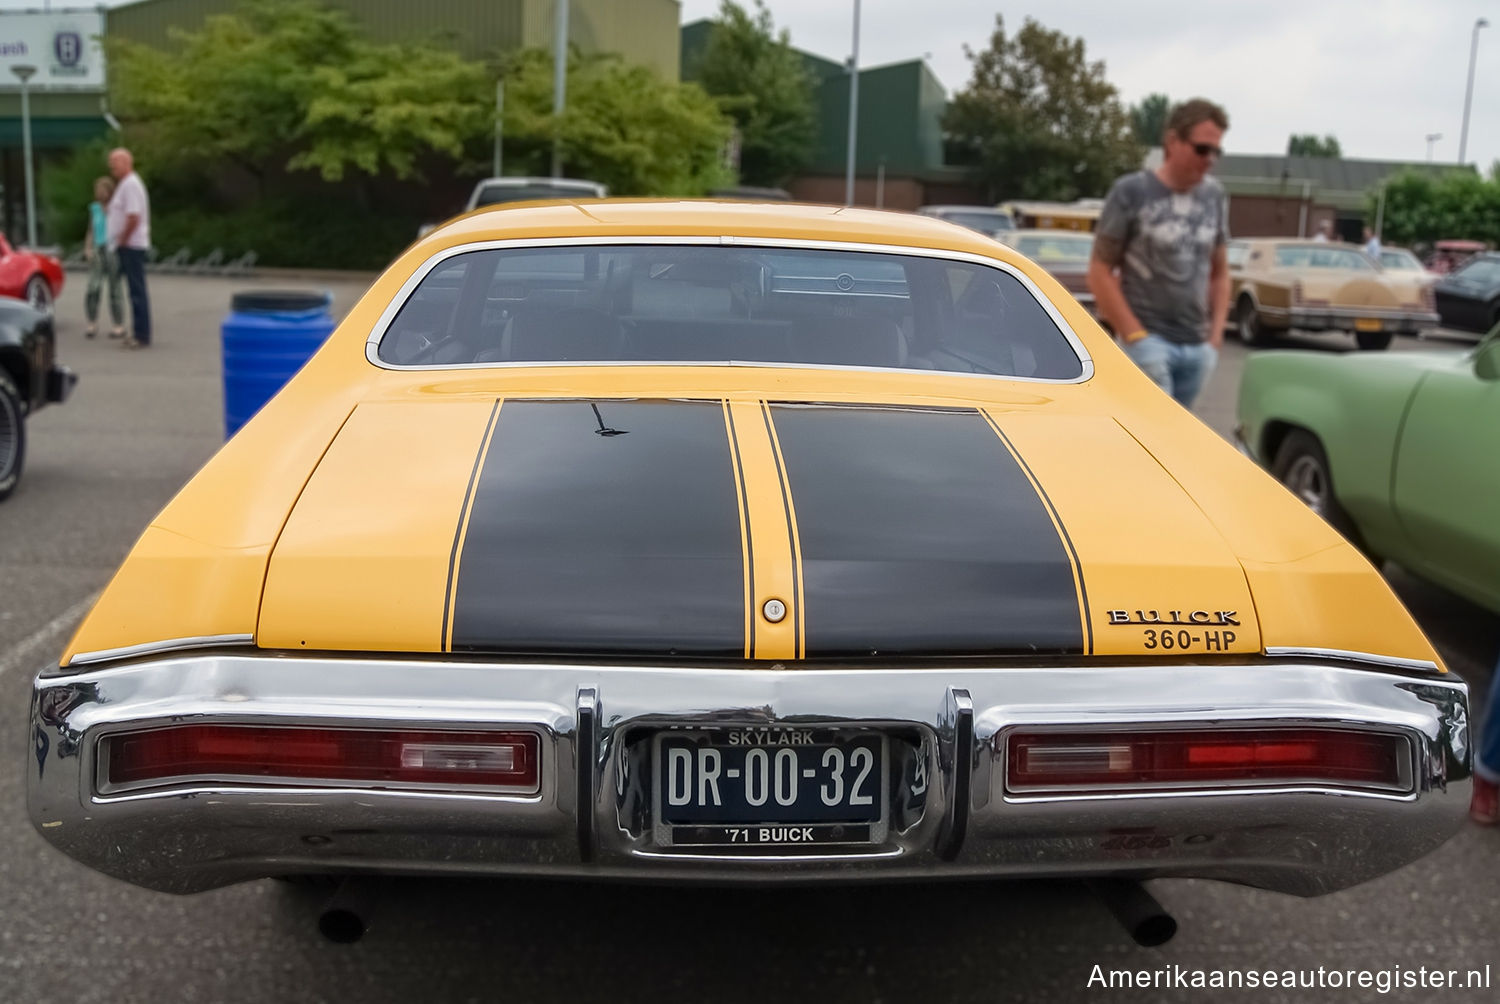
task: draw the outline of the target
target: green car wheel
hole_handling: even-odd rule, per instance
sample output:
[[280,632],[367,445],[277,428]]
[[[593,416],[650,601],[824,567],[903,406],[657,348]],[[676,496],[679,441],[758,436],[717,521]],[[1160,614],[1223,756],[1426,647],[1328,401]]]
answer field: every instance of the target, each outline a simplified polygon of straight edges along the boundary
[[1270,472],[1331,526],[1379,564],[1364,543],[1355,524],[1337,500],[1327,454],[1316,436],[1305,430],[1297,429],[1289,432],[1278,448]]

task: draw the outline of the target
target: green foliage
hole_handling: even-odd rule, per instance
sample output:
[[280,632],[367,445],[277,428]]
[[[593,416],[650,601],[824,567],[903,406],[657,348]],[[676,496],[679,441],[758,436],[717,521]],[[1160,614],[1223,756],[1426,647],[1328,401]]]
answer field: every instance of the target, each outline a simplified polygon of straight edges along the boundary
[[1131,106],[1130,111],[1133,133],[1138,143],[1148,148],[1156,147],[1162,144],[1167,119],[1170,112],[1171,102],[1166,94],[1157,92],[1146,96],[1139,104]]
[[776,33],[770,12],[761,0],[755,0],[754,15],[731,0],[724,0],[692,77],[717,100],[719,107],[733,119],[740,137],[740,179],[745,185],[781,186],[811,159],[816,133],[815,82],[802,57],[791,46],[787,30]]
[[1116,88],[1104,78],[1104,63],[1086,61],[1084,41],[1047,29],[1029,17],[1015,36],[1007,35],[1000,15],[987,50],[965,50],[974,67],[969,85],[952,100],[943,119],[950,147],[963,161],[973,165],[994,199],[1028,198],[1061,199],[1103,195],[1116,177],[1139,166],[1145,151],[1133,134],[1131,118],[1121,103]]
[[613,195],[694,196],[726,183],[730,177],[721,159],[730,126],[715,104],[697,85],[665,82],[647,67],[630,65],[611,54],[570,54],[564,112],[559,122],[552,115],[553,62],[549,52],[535,49],[522,51],[511,60],[506,73],[504,133],[507,164],[525,174],[549,174],[553,137],[560,141],[565,175],[603,182]]
[[317,170],[325,180],[339,180],[350,167],[374,176],[386,168],[400,178],[413,176],[418,157],[434,149],[459,158],[465,139],[482,134],[491,121],[485,68],[437,46],[422,44],[376,45],[361,38],[347,13],[303,0],[244,0],[235,13],[210,17],[199,32],[173,31],[176,50],[168,53],[122,39],[109,40],[115,106],[142,158],[167,170],[209,167],[227,159],[259,178],[276,169]]
[[1287,156],[1301,156],[1335,158],[1342,156],[1340,143],[1335,136],[1330,135],[1320,138],[1313,134],[1303,134],[1289,136],[1287,151]]
[[93,200],[93,184],[96,179],[107,175],[107,154],[112,145],[107,139],[98,139],[72,151],[64,158],[50,162],[37,172],[39,238],[42,243],[71,248],[84,242],[88,220],[87,206]]
[[[1428,243],[1441,239],[1474,239],[1500,245],[1500,178],[1483,178],[1467,171],[1454,171],[1436,177],[1416,171],[1406,171],[1387,182],[1383,222],[1383,239],[1388,243],[1409,245],[1418,242]],[[1368,217],[1374,220],[1380,196],[1378,189],[1368,196]]]

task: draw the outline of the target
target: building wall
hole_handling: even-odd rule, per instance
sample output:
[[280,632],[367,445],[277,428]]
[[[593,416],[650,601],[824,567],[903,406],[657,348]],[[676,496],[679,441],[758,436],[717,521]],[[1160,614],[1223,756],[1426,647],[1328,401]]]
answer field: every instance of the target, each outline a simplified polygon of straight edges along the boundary
[[[859,206],[911,211],[925,204],[923,184],[919,180],[908,177],[886,178],[882,193],[876,177],[856,177],[854,204]],[[825,204],[844,205],[847,179],[843,176],[817,175],[804,175],[791,180],[788,189],[797,201]],[[883,194],[883,202],[878,198]]]
[[1323,219],[1334,220],[1336,212],[1332,206],[1319,204],[1313,200],[1305,202],[1300,198],[1280,196],[1254,195],[1231,195],[1229,202],[1229,229],[1232,237],[1300,237],[1299,228],[1303,221],[1303,208],[1306,207],[1305,224],[1305,236],[1313,236],[1319,221]]

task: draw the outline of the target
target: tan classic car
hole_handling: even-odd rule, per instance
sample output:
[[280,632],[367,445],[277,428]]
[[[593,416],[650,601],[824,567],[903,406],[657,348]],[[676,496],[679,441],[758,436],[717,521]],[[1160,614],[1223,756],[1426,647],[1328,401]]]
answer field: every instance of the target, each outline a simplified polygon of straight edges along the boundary
[[1227,251],[1232,283],[1232,326],[1244,343],[1254,346],[1265,344],[1273,335],[1291,328],[1312,332],[1331,331],[1353,332],[1361,350],[1387,349],[1395,333],[1412,334],[1439,322],[1431,294],[1420,274],[1384,270],[1353,245],[1307,240],[1270,238],[1232,241]]

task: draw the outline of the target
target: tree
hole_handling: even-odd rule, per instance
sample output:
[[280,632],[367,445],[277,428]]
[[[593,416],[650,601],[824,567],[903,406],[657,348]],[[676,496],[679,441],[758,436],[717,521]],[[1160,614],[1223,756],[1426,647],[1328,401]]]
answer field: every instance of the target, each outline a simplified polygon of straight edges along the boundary
[[733,119],[740,139],[740,178],[748,185],[780,186],[810,160],[816,135],[815,83],[802,58],[791,46],[788,31],[775,32],[771,15],[761,0],[755,0],[754,16],[732,0],[723,0],[700,60],[689,70],[696,82],[717,99],[720,108]]
[[999,14],[988,48],[978,52],[965,48],[973,67],[969,85],[952,100],[943,120],[950,150],[975,169],[992,198],[1066,199],[1104,194],[1115,177],[1139,166],[1145,151],[1133,134],[1130,116],[1121,104],[1116,88],[1104,78],[1104,63],[1086,61],[1084,42],[1047,29],[1029,17],[1015,36],[1008,36]]
[[569,175],[603,182],[616,195],[700,195],[731,180],[722,157],[731,126],[714,101],[698,86],[664,81],[648,68],[625,64],[617,55],[570,53],[566,87],[567,103],[560,121],[552,116],[553,59],[548,51],[537,49],[519,52],[507,65],[505,133],[507,161],[524,164],[530,173],[545,173],[555,136]]
[[1167,120],[1170,112],[1171,102],[1166,94],[1157,92],[1148,95],[1138,104],[1131,107],[1130,112],[1133,131],[1136,141],[1148,148],[1156,147],[1162,144]]
[[[1382,239],[1395,244],[1407,244],[1453,238],[1479,240],[1500,245],[1500,178],[1483,178],[1469,171],[1452,171],[1437,177],[1418,171],[1406,171],[1390,179],[1386,184]],[[1368,195],[1368,217],[1373,220],[1378,210],[1379,190]]]
[[235,13],[210,17],[199,32],[172,31],[176,51],[164,51],[121,39],[109,40],[116,108],[158,169],[208,167],[228,159],[262,181],[273,169],[317,170],[325,180],[339,180],[351,166],[372,176],[387,168],[399,179],[414,176],[418,158],[433,151],[458,159],[467,139],[484,131],[490,121],[487,76],[483,66],[433,44],[376,45],[361,38],[346,12],[302,0],[245,0]]
[[1311,134],[1289,136],[1287,156],[1301,156],[1331,158],[1337,158],[1342,155],[1340,144],[1336,137],[1331,134],[1321,138]]

